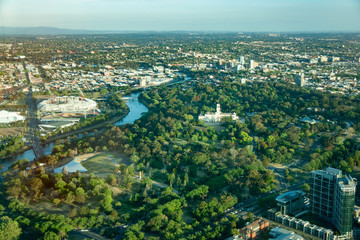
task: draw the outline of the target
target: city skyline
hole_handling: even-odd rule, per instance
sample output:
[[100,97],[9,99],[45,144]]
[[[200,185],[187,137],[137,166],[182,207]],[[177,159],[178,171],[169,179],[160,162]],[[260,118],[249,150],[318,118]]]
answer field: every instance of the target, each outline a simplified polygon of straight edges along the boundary
[[166,0],[138,0],[134,1],[124,0],[119,1],[109,0],[77,0],[51,1],[37,0],[33,1],[23,0],[0,0],[0,26],[19,27],[37,27],[42,26],[72,29],[81,29],[101,31],[226,31],[267,32],[355,32],[360,31],[360,3],[355,0],[334,1],[316,0],[315,1],[305,0],[290,1],[280,0],[266,1],[262,0],[250,1],[237,1],[233,0],[219,1],[212,0],[208,1],[200,0],[193,2],[185,0],[175,2]]

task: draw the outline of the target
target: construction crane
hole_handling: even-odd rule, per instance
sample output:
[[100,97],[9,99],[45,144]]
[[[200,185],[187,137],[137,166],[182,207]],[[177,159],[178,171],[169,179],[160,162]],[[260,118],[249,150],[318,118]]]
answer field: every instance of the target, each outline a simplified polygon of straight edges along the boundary
[[[75,83],[77,90],[79,91],[80,95],[83,99],[81,100],[85,101],[85,96],[81,89],[77,83]],[[85,120],[87,118],[87,114],[85,112]]]
[[85,96],[81,89],[80,88],[77,83],[75,83],[76,87],[79,92],[81,97],[85,98]]

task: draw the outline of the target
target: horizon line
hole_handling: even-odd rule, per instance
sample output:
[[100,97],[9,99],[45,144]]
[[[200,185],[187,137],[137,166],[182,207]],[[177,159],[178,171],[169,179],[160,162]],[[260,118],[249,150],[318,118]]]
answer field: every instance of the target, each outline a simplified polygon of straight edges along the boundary
[[[81,33],[84,34],[119,33],[144,33],[157,32],[161,33],[172,32],[195,33],[354,33],[352,34],[360,33],[360,30],[292,30],[258,30],[253,31],[231,30],[175,30],[177,29],[171,30],[104,30],[90,29],[70,28],[64,27],[42,26],[0,26],[0,30],[0,35],[4,35],[1,32],[4,28],[17,29],[39,29],[43,28],[44,29],[60,30],[75,31],[73,32],[80,31],[88,32],[90,33]],[[25,33],[13,33],[15,35],[22,35],[20,34],[29,35],[35,35],[37,34]],[[57,35],[55,34],[42,34],[45,35]],[[7,33],[9,36],[11,33]]]

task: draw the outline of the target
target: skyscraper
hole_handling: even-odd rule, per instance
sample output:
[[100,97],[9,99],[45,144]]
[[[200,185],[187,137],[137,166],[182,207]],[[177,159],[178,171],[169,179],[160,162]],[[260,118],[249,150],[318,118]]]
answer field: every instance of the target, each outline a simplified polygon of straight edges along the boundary
[[240,56],[239,58],[239,62],[242,66],[243,65],[245,64],[245,60],[244,56]]
[[254,69],[255,68],[254,64],[255,66],[255,61],[254,60],[250,60],[250,69]]
[[302,73],[300,74],[295,76],[295,82],[298,86],[303,87],[305,83],[304,74]]
[[311,212],[316,215],[333,224],[340,233],[341,235],[345,235],[348,237],[352,237],[352,220],[354,212],[355,198],[355,190],[356,186],[354,180],[348,175],[343,175],[342,171],[334,168],[327,168],[324,170],[320,170],[312,171],[311,190],[310,194]]

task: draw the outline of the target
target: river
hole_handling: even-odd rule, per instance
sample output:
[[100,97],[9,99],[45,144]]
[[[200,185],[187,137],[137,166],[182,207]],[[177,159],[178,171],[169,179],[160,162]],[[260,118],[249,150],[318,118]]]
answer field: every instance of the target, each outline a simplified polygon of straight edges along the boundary
[[[134,93],[125,97],[129,98],[126,100],[126,104],[129,108],[129,112],[123,119],[119,121],[114,124],[115,126],[119,126],[127,124],[132,124],[137,120],[145,113],[148,111],[148,108],[143,104],[139,102],[138,98],[140,94],[141,93]],[[0,172],[7,170],[13,163],[21,159],[29,159],[27,160],[32,161],[35,159],[35,155],[32,149],[26,151],[11,158],[3,160],[0,164],[4,164],[4,167]],[[54,142],[44,145],[43,148],[43,152],[44,150],[45,155],[51,154],[52,150],[54,146]],[[79,134],[79,137],[82,137],[83,134]]]

